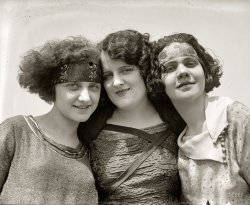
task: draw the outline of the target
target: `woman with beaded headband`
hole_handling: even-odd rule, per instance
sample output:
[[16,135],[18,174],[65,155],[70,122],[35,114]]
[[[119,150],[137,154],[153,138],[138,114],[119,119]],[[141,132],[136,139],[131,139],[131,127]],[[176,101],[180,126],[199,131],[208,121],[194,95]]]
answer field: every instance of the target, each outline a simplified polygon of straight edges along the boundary
[[[145,81],[148,71],[151,67],[151,52],[148,34],[142,34],[133,30],[123,30],[109,34],[100,44],[104,88],[108,97],[105,107],[102,106],[97,109],[100,111],[93,114],[87,123],[82,123],[79,127],[79,131],[84,133],[88,132],[90,137],[90,152],[91,164],[94,174],[101,204],[174,204],[178,203],[180,191],[180,181],[177,168],[177,137],[172,128],[170,123],[166,122],[168,115],[162,116],[157,111],[159,107],[154,106],[147,95]],[[155,149],[149,153],[148,148],[154,144]],[[95,125],[95,130],[91,129]],[[158,144],[154,142],[158,140]]]
[[174,106],[180,115],[186,123],[186,127],[179,136],[178,141],[179,148],[178,163],[179,172],[182,184],[182,191],[187,204],[211,205],[232,204],[250,204],[250,112],[249,108],[238,102],[226,97],[222,97],[208,96],[207,93],[220,85],[220,78],[222,74],[220,62],[210,54],[200,45],[195,37],[189,34],[183,33],[177,33],[163,38],[157,41],[154,47],[155,62],[159,65],[154,67],[151,73],[148,77],[148,87],[155,99],[159,98],[162,100],[165,94],[165,102],[166,106]]
[[101,72],[99,64],[99,59],[100,55],[98,49],[86,39],[80,36],[60,40],[48,41],[41,47],[29,50],[23,58],[20,67],[19,80],[19,84],[30,92],[38,94],[40,98],[49,103],[53,103],[52,109],[47,113],[41,116],[22,116],[20,115],[4,120],[0,126],[0,204],[98,204],[98,198],[93,175],[90,166],[86,147],[79,140],[77,134],[77,130],[79,123],[87,120],[97,107],[99,101],[101,89]]

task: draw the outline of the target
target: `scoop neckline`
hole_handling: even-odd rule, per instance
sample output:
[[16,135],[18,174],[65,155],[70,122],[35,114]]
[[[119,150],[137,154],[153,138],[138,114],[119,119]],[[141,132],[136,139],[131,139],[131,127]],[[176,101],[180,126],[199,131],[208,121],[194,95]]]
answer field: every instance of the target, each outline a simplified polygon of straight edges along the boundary
[[[55,150],[58,151],[64,155],[68,156],[69,157],[75,158],[79,158],[85,155],[86,150],[83,144],[81,143],[75,148],[70,147],[56,142],[45,135],[39,126],[35,119],[32,115],[28,115],[30,116],[27,116],[29,120],[33,123],[33,125],[38,133],[35,132],[35,130],[33,130],[38,138],[46,142],[49,146],[50,147]],[[38,134],[39,132],[39,136]]]

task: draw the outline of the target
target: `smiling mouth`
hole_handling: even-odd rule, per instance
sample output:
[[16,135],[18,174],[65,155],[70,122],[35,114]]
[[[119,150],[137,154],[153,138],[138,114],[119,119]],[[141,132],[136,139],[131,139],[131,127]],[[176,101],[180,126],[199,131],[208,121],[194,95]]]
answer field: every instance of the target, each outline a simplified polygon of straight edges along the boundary
[[127,89],[123,89],[115,92],[115,94],[119,96],[120,97],[125,96],[123,95],[127,95],[125,94],[131,89],[129,88]]
[[73,105],[75,108],[80,109],[87,109],[92,105],[87,105],[81,106]]
[[184,86],[194,84],[193,82],[182,82],[184,83],[180,83],[177,87],[178,88],[180,88]]

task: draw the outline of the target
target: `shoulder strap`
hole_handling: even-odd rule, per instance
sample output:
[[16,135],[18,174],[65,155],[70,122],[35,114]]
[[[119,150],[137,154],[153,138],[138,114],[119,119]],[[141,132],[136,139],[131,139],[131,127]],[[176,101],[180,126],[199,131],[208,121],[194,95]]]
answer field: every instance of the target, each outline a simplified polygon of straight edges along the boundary
[[134,173],[137,168],[149,157],[152,153],[166,138],[170,133],[171,131],[168,127],[167,130],[153,141],[143,152],[125,171],[116,179],[112,182],[112,183],[106,190],[108,194],[112,193],[115,190],[130,176]]
[[152,136],[150,135],[153,135],[146,132],[146,131],[135,128],[122,126],[118,125],[110,124],[106,124],[104,128],[107,130],[123,133],[126,133],[134,135],[142,138],[150,142],[153,142]]

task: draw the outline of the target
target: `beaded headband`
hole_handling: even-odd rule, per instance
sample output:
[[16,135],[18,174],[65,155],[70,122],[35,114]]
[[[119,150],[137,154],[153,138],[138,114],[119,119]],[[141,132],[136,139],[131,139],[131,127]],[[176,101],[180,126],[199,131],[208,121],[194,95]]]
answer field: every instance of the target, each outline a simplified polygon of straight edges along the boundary
[[54,84],[69,82],[83,81],[92,82],[101,83],[102,81],[101,69],[99,65],[92,62],[84,62],[86,61],[82,62],[65,64],[59,68],[59,70],[56,77],[55,76]]
[[159,54],[158,57],[160,65],[161,64],[165,63],[168,61],[178,57],[189,56],[191,56],[197,58],[199,61],[199,58],[196,52],[192,46],[187,43],[184,43],[174,42],[164,48]]

